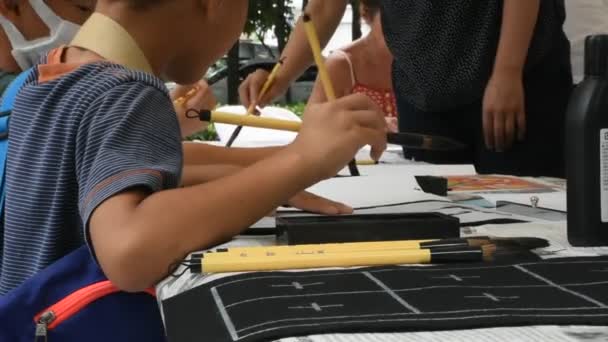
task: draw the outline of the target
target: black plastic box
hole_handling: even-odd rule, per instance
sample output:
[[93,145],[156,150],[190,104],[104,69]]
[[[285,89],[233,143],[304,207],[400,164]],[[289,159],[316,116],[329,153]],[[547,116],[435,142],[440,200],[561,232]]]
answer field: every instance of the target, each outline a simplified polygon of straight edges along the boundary
[[276,218],[277,237],[278,243],[291,245],[302,244],[383,241],[460,238],[460,219],[438,213],[403,213],[401,214],[381,214],[338,216],[288,216]]

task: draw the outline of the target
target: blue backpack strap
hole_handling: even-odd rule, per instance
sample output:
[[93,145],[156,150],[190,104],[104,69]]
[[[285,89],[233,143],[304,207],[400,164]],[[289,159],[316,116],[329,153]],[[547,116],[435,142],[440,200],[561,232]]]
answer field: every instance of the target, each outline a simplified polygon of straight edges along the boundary
[[16,98],[19,92],[25,83],[32,70],[28,69],[17,76],[5,91],[0,102],[0,217],[4,212],[5,186],[5,171],[8,148],[8,135],[10,114],[12,110]]

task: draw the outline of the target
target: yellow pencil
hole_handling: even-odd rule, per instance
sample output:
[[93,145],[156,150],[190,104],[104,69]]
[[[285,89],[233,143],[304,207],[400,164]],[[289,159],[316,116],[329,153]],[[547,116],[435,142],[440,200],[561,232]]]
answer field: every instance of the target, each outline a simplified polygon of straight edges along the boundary
[[459,250],[450,249],[440,250],[423,249],[352,252],[320,254],[265,255],[261,256],[251,256],[247,255],[235,257],[231,256],[210,258],[204,255],[200,259],[201,265],[200,272],[207,273],[246,272],[255,271],[271,271],[280,270],[337,267],[377,266],[411,264],[421,264],[455,262],[475,262],[487,260],[491,260],[497,247],[491,244],[476,248],[463,248]]

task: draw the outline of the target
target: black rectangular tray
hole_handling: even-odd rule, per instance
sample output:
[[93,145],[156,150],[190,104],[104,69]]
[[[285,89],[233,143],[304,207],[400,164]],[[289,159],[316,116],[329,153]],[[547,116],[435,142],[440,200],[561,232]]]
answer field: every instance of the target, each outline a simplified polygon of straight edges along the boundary
[[435,239],[456,238],[460,237],[460,219],[439,213],[402,213],[400,214],[379,214],[336,216],[294,216],[276,217],[277,239],[279,243],[292,245],[301,244],[383,241],[422,239]]

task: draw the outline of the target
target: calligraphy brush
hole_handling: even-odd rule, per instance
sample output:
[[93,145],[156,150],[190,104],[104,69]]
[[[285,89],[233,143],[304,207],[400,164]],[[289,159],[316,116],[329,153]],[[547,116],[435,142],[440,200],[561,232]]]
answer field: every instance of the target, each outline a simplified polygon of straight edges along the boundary
[[467,263],[495,261],[495,255],[504,255],[496,245],[491,244],[478,247],[417,249],[402,250],[358,251],[339,253],[307,254],[286,254],[276,255],[271,253],[254,255],[242,254],[197,254],[191,268],[193,272],[210,273],[273,271],[295,269],[312,269],[328,267],[354,267],[420,264]]
[[[335,101],[336,99],[335,88],[334,88],[321,52],[320,43],[315,26],[310,15],[306,13],[303,16],[303,21],[305,30],[313,55],[324,90],[328,101]],[[355,158],[347,165],[352,176],[360,176],[360,173]]]
[[[263,86],[258,97],[251,104],[247,110],[246,115],[251,115],[255,114],[256,108],[259,102],[265,96],[267,92],[273,84],[278,74],[278,73],[284,62],[285,58],[282,58],[274,67]],[[231,147],[243,128],[243,126],[238,126],[233,132],[226,145],[227,147]]]
[[[301,122],[254,116],[246,116],[215,111],[204,110],[198,111],[192,109],[187,112],[187,116],[190,118],[198,117],[201,121],[210,122],[221,123],[251,127],[273,129],[287,131],[298,132],[301,126]],[[392,144],[402,146],[406,148],[414,149],[438,151],[455,150],[461,149],[467,146],[462,143],[445,137],[412,133],[403,132],[399,133],[387,133],[387,141]]]
[[387,133],[387,142],[395,145],[406,146],[411,149],[416,149],[438,151],[444,151],[461,150],[466,148],[465,144],[453,139],[445,137],[412,133]]
[[512,238],[472,237],[474,238],[463,238],[428,240],[375,241],[365,242],[342,243],[307,244],[299,245],[287,245],[256,247],[245,247],[221,248],[214,251],[216,255],[229,254],[241,254],[256,255],[272,253],[294,253],[299,254],[358,252],[363,252],[387,250],[430,249],[435,249],[439,248],[448,249],[453,249],[473,247],[479,247],[487,245],[494,245],[498,248],[521,250],[530,250],[549,246],[548,241],[540,238],[527,238],[529,237]]

